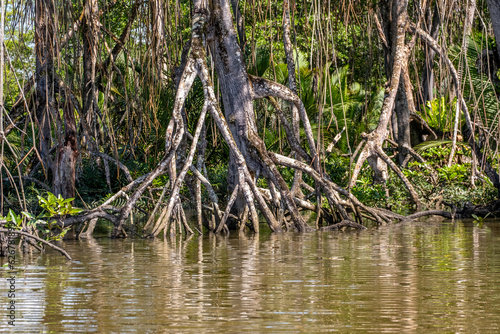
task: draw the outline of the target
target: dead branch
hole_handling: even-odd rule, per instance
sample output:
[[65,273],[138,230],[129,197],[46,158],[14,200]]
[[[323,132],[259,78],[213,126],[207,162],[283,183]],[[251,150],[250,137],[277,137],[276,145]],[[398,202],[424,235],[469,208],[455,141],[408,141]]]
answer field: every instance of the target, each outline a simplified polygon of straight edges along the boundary
[[39,237],[23,231],[16,230],[12,230],[1,228],[0,229],[0,233],[13,233],[27,237],[33,239],[42,243],[59,252],[65,256],[68,260],[72,260],[71,256],[63,249],[55,245],[54,245],[47,241]]

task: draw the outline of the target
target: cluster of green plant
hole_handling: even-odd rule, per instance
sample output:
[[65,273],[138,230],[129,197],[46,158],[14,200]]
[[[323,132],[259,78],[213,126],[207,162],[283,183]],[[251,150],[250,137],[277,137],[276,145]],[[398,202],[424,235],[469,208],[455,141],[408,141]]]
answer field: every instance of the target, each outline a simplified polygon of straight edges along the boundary
[[[220,199],[224,199],[226,196],[230,196],[230,194],[227,194],[227,184],[228,169],[226,164],[214,164],[207,166],[207,172],[208,176],[211,181],[212,186],[214,190]],[[208,194],[205,190],[202,196],[206,199],[208,198]]]
[[[472,167],[470,161],[472,152],[461,142],[456,151],[456,162],[448,167],[447,163],[451,148],[449,141],[442,141],[440,146],[435,143],[431,145],[422,145],[419,153],[426,159],[426,163],[410,162],[407,167],[402,170],[417,192],[422,203],[427,209],[446,209],[445,203],[452,204],[460,209],[467,204],[478,205],[485,205],[496,199],[497,191],[487,178],[475,178],[473,186],[472,181]],[[397,212],[406,213],[411,212],[412,204],[403,182],[391,170],[389,174],[389,181],[386,186],[390,197],[386,197],[385,189],[383,185],[372,183],[372,169],[364,168],[361,173],[358,182],[352,191],[364,204],[382,207],[388,207]]]
[[72,203],[74,198],[65,199],[60,195],[56,197],[55,195],[48,191],[46,197],[38,196],[39,204],[42,209],[41,213],[37,215],[30,212],[22,211],[21,214],[16,214],[11,208],[5,218],[0,216],[0,220],[5,220],[7,223],[7,227],[11,227],[15,229],[20,230],[26,227],[31,231],[36,230],[43,235],[46,240],[62,240],[70,228],[61,227],[57,222],[57,217],[63,218],[69,215],[75,215],[83,211],[82,209],[73,207]]
[[446,101],[445,97],[440,97],[427,102],[424,109],[422,113],[423,117],[427,124],[433,128],[438,129],[444,132],[448,132],[452,131],[454,121],[453,116],[456,106],[457,101],[456,97],[450,102]]
[[484,220],[491,214],[489,213],[485,215],[487,216],[481,217],[480,217],[474,214],[472,214],[473,219],[474,217],[473,223],[479,227],[479,228],[483,228],[484,224]]
[[[368,205],[373,206],[381,206],[385,207],[389,206],[389,201],[394,200],[391,198],[386,198],[385,194],[385,190],[382,184],[373,184],[372,178],[366,176],[368,175],[364,175],[358,179],[355,187],[353,187],[352,192],[359,200]],[[393,192],[393,197],[395,195]]]
[[[460,208],[467,204],[484,205],[489,203],[497,198],[497,191],[485,175],[476,175],[473,184],[472,179],[471,152],[467,143],[459,140],[457,144],[457,149],[453,163],[447,166],[452,144],[451,135],[457,104],[457,97],[448,93],[449,87],[445,85],[440,87],[436,92],[438,96],[424,106],[420,113],[424,120],[441,135],[441,139],[425,142],[414,148],[428,162],[425,164],[412,162],[402,171],[414,186],[425,206],[431,209],[438,207],[444,209],[443,203],[451,203]],[[482,50],[495,48],[491,39],[486,38],[482,33],[475,31],[468,39],[468,47],[465,54],[468,65],[467,69],[468,81],[463,86],[463,94],[471,113],[473,105],[479,112],[473,114],[489,133],[488,139],[492,148],[496,146],[498,114],[498,89],[484,73],[480,73],[477,67],[469,64],[475,64]],[[385,198],[385,190],[383,186],[371,184],[372,171],[368,169],[361,173],[359,183],[353,190],[360,200],[367,204],[390,207],[394,210],[405,212],[412,206],[408,194],[402,182],[391,171],[388,186],[390,198]],[[457,69],[463,68],[464,62],[460,63],[461,55],[461,41],[451,46],[450,53]],[[463,115],[460,114],[458,129],[460,130],[464,125]],[[494,156],[491,161],[493,166],[498,166],[498,159]]]
[[329,175],[333,182],[343,187],[347,186],[349,179],[349,169],[350,161],[349,157],[340,155],[334,153],[329,155],[325,158],[325,163],[323,164],[325,168],[325,172]]

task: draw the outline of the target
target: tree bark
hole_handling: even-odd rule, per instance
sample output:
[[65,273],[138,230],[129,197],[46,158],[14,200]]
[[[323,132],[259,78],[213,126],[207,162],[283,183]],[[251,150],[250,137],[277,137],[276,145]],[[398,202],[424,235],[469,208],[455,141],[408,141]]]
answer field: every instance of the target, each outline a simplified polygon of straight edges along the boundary
[[[284,0],[283,23],[283,40],[288,72],[288,86],[293,93],[298,95],[298,91],[297,87],[295,70],[295,62],[293,58],[293,47],[291,39],[290,27],[291,23],[290,16],[290,0]],[[300,119],[297,107],[294,103],[291,106],[293,131],[297,141],[300,141]],[[300,197],[303,197],[300,187],[302,183],[302,172],[296,169],[292,186],[292,193]],[[294,157],[298,160],[300,155],[296,152]]]
[[[399,165],[403,167],[408,160],[407,158],[409,154],[407,148],[411,146],[410,125],[410,113],[407,93],[405,91],[405,84],[404,80],[401,80],[399,85],[398,92],[396,99],[395,108],[395,113],[397,117],[397,121],[398,133],[397,137],[398,149],[398,159]],[[402,72],[401,76],[405,75]]]
[[[386,60],[387,76],[390,84],[387,90],[388,94],[384,100],[378,125],[375,131],[382,142],[387,136],[387,129],[391,114],[394,108],[396,96],[400,89],[401,73],[404,66],[403,62],[406,62],[407,52],[404,42],[405,37],[404,28],[406,21],[406,11],[408,3],[404,0],[395,0],[386,10],[390,10],[392,18],[390,26],[386,27],[385,31],[390,31],[390,37],[391,41],[389,45],[390,46],[386,54]],[[381,17],[390,16],[387,12]]]

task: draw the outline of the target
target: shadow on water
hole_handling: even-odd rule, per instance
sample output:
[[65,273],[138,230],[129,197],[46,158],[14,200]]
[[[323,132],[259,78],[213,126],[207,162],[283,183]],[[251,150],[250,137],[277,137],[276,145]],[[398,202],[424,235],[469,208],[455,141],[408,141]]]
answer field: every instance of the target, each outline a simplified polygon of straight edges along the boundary
[[[16,298],[16,327],[8,328],[5,315],[0,330],[23,333],[120,332],[154,333],[187,332],[322,332],[329,331],[367,333],[464,332],[497,333],[500,329],[500,222],[491,220],[481,227],[471,222],[442,222],[432,221],[386,226],[361,232],[319,232],[306,234],[234,235],[227,237],[209,235],[188,238],[174,237],[164,240],[113,240],[107,238],[64,242],[64,246],[75,260],[70,262],[50,251],[42,255],[25,256],[17,265]],[[1,283],[0,305],[8,304],[6,285]],[[10,272],[3,267],[3,278]]]

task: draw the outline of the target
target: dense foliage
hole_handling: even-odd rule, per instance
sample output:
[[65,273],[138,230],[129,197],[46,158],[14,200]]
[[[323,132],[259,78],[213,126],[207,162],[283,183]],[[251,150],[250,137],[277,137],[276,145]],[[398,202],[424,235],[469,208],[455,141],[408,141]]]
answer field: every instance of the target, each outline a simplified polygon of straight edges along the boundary
[[[2,192],[0,213],[21,227],[22,211],[27,223],[46,216],[47,209],[54,217],[77,212],[52,210],[49,204],[63,199],[54,196],[55,169],[48,164],[55,163],[68,125],[63,105],[71,100],[74,109],[77,155],[74,207],[92,209],[104,203],[127,184],[154,169],[164,156],[167,128],[170,122],[179,84],[176,80],[186,44],[191,38],[192,1],[183,0],[117,1],[79,1],[37,0],[10,4],[5,9],[4,117],[2,126],[8,136],[2,139],[1,165]],[[389,79],[382,38],[376,28],[381,9],[375,2],[357,1],[346,2],[297,0],[291,2],[291,28],[298,93],[306,109],[321,156],[321,164],[330,178],[340,186],[348,188],[355,162],[356,147],[363,141],[363,133],[369,133],[377,127]],[[410,159],[401,168],[427,209],[457,209],[472,205],[484,205],[497,198],[498,191],[481,169],[464,137],[465,121],[462,115],[458,119],[459,142],[452,143],[457,103],[457,93],[450,80],[450,71],[438,57],[433,60],[433,98],[418,106],[423,69],[429,49],[425,42],[417,39],[408,68],[419,116],[438,136],[432,139],[412,117],[412,146],[427,162]],[[424,21],[423,26],[431,24],[433,12],[438,11],[442,19],[436,40],[449,52],[449,56],[459,73],[465,101],[483,135],[475,134],[489,163],[498,170],[498,77],[488,75],[481,66],[481,55],[496,48],[487,4],[478,3],[470,33],[464,29],[467,13],[463,1],[452,4],[429,0],[423,13],[420,1],[408,4],[408,17],[414,22]],[[289,76],[283,38],[284,1],[232,1],[241,11],[245,41],[239,36],[247,73],[289,85]],[[57,78],[53,83],[58,91],[49,126],[49,148],[41,154],[40,139],[44,135],[37,112],[36,57],[36,6],[55,4],[54,20],[55,56],[52,70]],[[402,182],[391,170],[388,183],[378,183],[366,161],[352,192],[362,203],[407,214],[416,209]],[[227,190],[229,148],[209,114],[206,129],[206,174],[223,207],[231,195]],[[273,104],[264,99],[253,102],[259,134],[268,150],[288,156],[294,154]],[[86,39],[91,29],[96,29],[98,43],[95,47],[95,105],[86,111]],[[188,129],[193,134],[204,103],[204,86],[197,78],[182,108]],[[161,194],[170,179],[162,174],[141,197],[133,212],[148,217],[159,200],[167,201]],[[97,28],[83,17],[92,4],[97,8]],[[397,147],[386,142],[382,148],[397,163]],[[291,186],[294,176],[294,170],[279,167],[283,178]],[[208,61],[216,92],[220,92],[213,62]],[[390,125],[389,138],[396,141],[395,122]],[[206,205],[212,201],[204,185],[203,201]],[[293,107],[288,102],[278,102],[285,112]],[[448,163],[452,145],[457,147],[452,163]],[[181,197],[190,198],[189,188],[181,188]],[[304,181],[314,188],[313,179],[304,174]],[[115,199],[110,205],[121,206],[124,199]],[[266,179],[258,180],[258,186],[267,186]],[[300,141],[306,143],[305,134],[301,132]],[[408,32],[408,41],[414,36]]]

